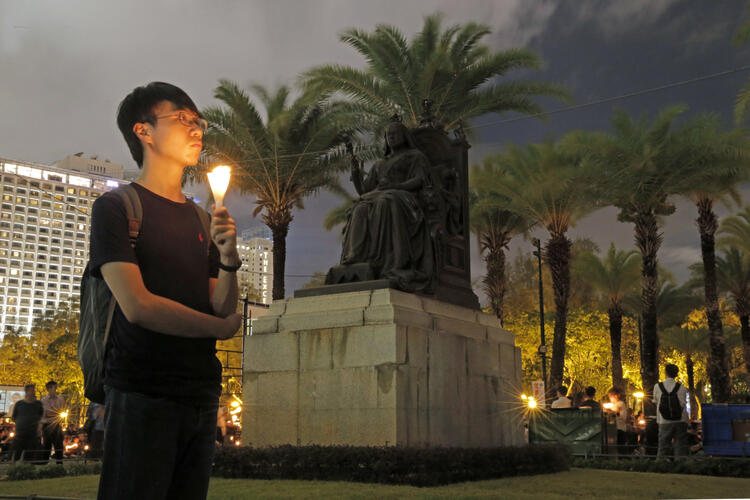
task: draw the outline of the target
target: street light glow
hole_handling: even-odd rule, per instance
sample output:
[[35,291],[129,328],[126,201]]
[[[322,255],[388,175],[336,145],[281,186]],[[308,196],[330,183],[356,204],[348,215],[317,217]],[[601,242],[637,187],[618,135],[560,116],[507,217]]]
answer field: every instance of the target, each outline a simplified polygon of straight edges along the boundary
[[633,396],[639,399],[642,399],[644,397],[644,393],[639,391],[634,393]]
[[534,409],[537,407],[537,403],[535,399],[533,397],[529,397],[531,398],[528,398],[528,406],[530,409]]

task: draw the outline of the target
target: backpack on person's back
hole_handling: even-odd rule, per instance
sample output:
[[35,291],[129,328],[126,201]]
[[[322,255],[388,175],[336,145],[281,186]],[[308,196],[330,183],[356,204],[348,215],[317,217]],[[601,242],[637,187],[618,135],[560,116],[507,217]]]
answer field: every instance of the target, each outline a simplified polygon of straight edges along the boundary
[[680,383],[676,383],[671,392],[667,391],[662,381],[658,383],[661,393],[659,403],[659,411],[664,420],[677,421],[681,420],[683,411],[678,394],[678,392],[681,386]]

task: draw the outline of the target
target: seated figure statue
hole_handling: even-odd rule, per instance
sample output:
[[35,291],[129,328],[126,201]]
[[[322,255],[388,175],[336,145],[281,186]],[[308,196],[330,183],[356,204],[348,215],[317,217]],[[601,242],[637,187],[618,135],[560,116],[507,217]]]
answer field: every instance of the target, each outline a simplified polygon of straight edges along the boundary
[[355,159],[352,163],[352,182],[360,196],[348,213],[348,219],[343,231],[343,246],[340,264],[330,270],[325,283],[331,284],[372,279],[387,279],[390,286],[405,291],[430,293],[435,283],[435,267],[434,250],[425,210],[432,191],[429,160],[416,146],[407,127],[394,117],[387,128],[385,156],[374,164],[365,177],[360,163]]

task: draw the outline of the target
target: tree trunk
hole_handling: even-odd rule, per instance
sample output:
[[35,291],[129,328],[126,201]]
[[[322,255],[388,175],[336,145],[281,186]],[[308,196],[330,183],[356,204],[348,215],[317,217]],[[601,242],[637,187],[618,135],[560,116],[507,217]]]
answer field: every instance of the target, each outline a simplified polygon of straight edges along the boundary
[[715,233],[718,227],[718,220],[712,209],[714,201],[704,197],[698,201],[697,206],[699,215],[696,221],[700,232],[702,258],[703,262],[706,315],[709,329],[710,353],[708,367],[708,373],[711,386],[712,401],[718,403],[724,403],[729,400],[731,390],[728,361],[722,323],[720,315],[717,288],[715,249]]
[[691,404],[690,405],[690,416],[691,420],[697,419],[698,412],[697,411],[697,397],[695,393],[694,376],[694,363],[691,354],[688,353],[686,357],[686,366],[688,383],[689,395]]
[[611,305],[608,310],[612,361],[612,385],[622,390],[625,389],[623,374],[621,354],[622,322],[623,312],[619,305]]
[[484,258],[486,265],[486,275],[483,281],[485,291],[487,294],[493,311],[503,327],[503,304],[506,287],[505,272],[505,254],[502,246],[498,245],[497,248],[488,248],[487,252]]
[[272,232],[273,242],[273,286],[272,297],[273,301],[285,299],[285,285],[284,281],[285,275],[286,239],[292,217],[288,213],[286,217],[281,214],[275,217],[272,215],[264,216],[267,225]]
[[746,314],[741,314],[738,312],[739,317],[741,326],[741,335],[743,350],[743,355],[747,373],[750,373],[750,315]]
[[658,351],[659,345],[656,301],[658,292],[658,281],[657,254],[663,240],[663,236],[659,231],[657,219],[653,211],[636,213],[635,222],[635,243],[642,256],[642,266],[641,270],[642,286],[641,300],[642,304],[642,333],[641,337],[642,345],[642,378],[643,392],[647,394],[644,399],[646,414],[655,415],[655,406],[651,401],[651,396],[653,389],[659,378],[658,361]]
[[564,368],[566,339],[567,306],[570,290],[570,257],[571,243],[564,234],[552,236],[546,246],[547,261],[551,271],[556,309],[550,372],[550,391],[553,391],[562,384]]

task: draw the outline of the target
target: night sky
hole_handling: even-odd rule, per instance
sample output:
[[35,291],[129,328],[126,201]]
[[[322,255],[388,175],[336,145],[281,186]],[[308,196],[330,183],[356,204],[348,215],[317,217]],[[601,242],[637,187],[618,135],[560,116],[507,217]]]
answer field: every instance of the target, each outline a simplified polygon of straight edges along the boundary
[[[136,169],[115,124],[116,105],[134,87],[155,80],[169,81],[185,89],[201,108],[215,103],[211,94],[219,78],[229,78],[243,85],[291,83],[301,71],[320,63],[364,64],[355,51],[338,41],[337,34],[348,27],[370,30],[378,23],[394,24],[410,36],[421,28],[423,17],[439,10],[445,13],[446,25],[472,20],[489,23],[494,33],[484,41],[496,49],[524,46],[535,50],[546,62],[542,71],[509,73],[509,78],[530,78],[561,83],[571,91],[577,105],[744,67],[750,63],[749,48],[732,45],[731,38],[741,21],[749,19],[744,0],[702,2],[643,0],[550,2],[538,0],[478,1],[285,0],[263,1],[131,1],[127,2],[0,0],[0,157],[50,164],[79,150]],[[734,99],[750,73],[745,69],[726,76],[551,115],[547,120],[529,119],[497,124],[518,115],[487,116],[475,122],[477,135],[469,155],[472,163],[512,142],[521,144],[556,137],[572,129],[609,130],[612,107],[621,107],[632,113],[654,113],[668,104],[683,103],[690,107],[687,116],[700,112],[717,112],[729,127]],[[338,204],[337,198],[321,193],[296,214],[287,241],[287,274],[306,275],[329,268],[339,258],[339,230],[327,232],[321,226],[326,212]],[[686,267],[700,258],[694,205],[679,201],[677,213],[667,219],[661,261],[681,280],[687,276]],[[570,232],[573,237],[591,237],[604,251],[612,241],[621,248],[632,247],[632,225],[617,223],[614,209],[604,209],[585,218]],[[250,216],[254,205],[252,198],[229,194],[227,203],[241,230],[261,221]],[[287,296],[309,279],[288,277]],[[482,275],[483,267],[475,248],[473,258],[473,275]],[[521,239],[511,245],[512,254],[531,245]],[[561,103],[544,100],[547,111],[566,106]],[[190,189],[202,197],[206,190],[197,186]],[[744,186],[744,200],[750,199],[750,188]]]

